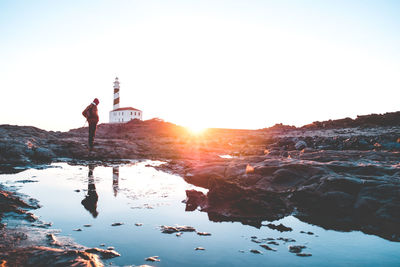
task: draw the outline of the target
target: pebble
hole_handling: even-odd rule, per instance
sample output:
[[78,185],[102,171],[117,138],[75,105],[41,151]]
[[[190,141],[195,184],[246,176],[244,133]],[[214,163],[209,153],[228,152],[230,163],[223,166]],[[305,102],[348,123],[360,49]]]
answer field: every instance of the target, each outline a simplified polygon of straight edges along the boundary
[[260,251],[255,249],[251,249],[250,252],[256,254],[262,254],[262,252]]
[[120,226],[124,224],[124,223],[117,222],[112,224],[110,225],[112,226]]
[[152,256],[144,259],[147,261],[158,262],[160,262],[159,256]]
[[196,247],[195,250],[205,250],[205,248],[201,247]]
[[102,247],[104,247],[106,245],[103,243],[99,245]]
[[74,231],[82,231],[82,229],[80,228],[76,229],[72,230]]
[[142,223],[135,223],[135,226],[142,226],[144,224]]
[[91,227],[93,225],[89,224],[86,224],[82,226],[86,227]]
[[211,233],[205,232],[197,232],[198,235],[203,236],[211,236]]
[[182,232],[179,232],[175,234],[177,235],[175,236],[180,237],[183,233]]
[[107,247],[107,250],[115,250],[115,248],[111,246]]

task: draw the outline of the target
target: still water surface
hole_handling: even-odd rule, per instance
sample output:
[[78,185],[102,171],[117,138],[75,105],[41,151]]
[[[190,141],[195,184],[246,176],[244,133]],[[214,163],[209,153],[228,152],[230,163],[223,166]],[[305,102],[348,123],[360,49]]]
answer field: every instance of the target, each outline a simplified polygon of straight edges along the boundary
[[[149,264],[155,266],[349,266],[400,266],[400,243],[392,242],[356,231],[352,232],[339,232],[325,229],[302,222],[291,215],[274,223],[292,227],[293,231],[284,233],[264,227],[259,229],[236,222],[210,222],[206,213],[198,211],[185,212],[185,204],[181,202],[186,198],[185,190],[194,189],[206,192],[206,190],[186,183],[181,177],[159,171],[152,167],[163,163],[152,161],[145,161],[119,166],[71,166],[65,163],[52,164],[51,168],[40,170],[31,169],[17,174],[7,175],[0,175],[0,182],[18,186],[18,191],[39,200],[42,208],[33,211],[41,220],[53,223],[51,229],[61,229],[60,235],[71,237],[78,243],[88,247],[113,246],[122,256],[105,261],[118,266]],[[200,236],[193,232],[185,232],[179,238],[174,234],[162,234],[159,228],[162,225],[191,225],[198,231],[211,233],[211,236]],[[280,245],[269,245],[278,251],[267,251],[251,240],[252,235],[260,239],[281,237],[295,239],[294,244],[277,241]],[[288,251],[288,245],[305,245],[304,253],[312,254],[312,257],[299,257]],[[143,260],[147,257],[158,255],[161,262],[150,263]],[[258,249],[262,254],[251,254],[250,249]],[[300,231],[313,232],[314,236],[300,233]],[[117,222],[122,222],[122,226],[110,226]],[[204,251],[195,250],[196,247],[204,247]],[[32,180],[23,184],[21,180]],[[89,223],[92,227],[83,227]],[[144,225],[135,226],[136,222]],[[83,231],[73,231],[79,228]]]

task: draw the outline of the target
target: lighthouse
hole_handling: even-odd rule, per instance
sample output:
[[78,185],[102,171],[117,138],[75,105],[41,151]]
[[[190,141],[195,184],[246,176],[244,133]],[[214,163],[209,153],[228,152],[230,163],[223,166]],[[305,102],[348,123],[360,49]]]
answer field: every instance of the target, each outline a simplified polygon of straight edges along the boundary
[[110,111],[109,116],[109,123],[125,123],[130,121],[134,119],[137,119],[142,120],[142,116],[143,112],[141,110],[131,107],[126,107],[120,108],[120,83],[118,77],[116,77],[113,86],[114,91],[113,89],[114,94],[113,95],[113,110]]
[[120,89],[118,77],[116,77],[114,83],[114,97],[113,106],[113,110],[115,110],[119,108],[120,99],[119,92]]

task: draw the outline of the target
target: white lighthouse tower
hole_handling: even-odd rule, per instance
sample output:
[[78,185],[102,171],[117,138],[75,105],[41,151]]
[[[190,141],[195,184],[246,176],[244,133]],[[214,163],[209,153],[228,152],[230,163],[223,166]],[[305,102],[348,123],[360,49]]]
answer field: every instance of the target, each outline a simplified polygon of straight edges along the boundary
[[113,110],[110,111],[109,116],[109,122],[112,123],[125,123],[130,121],[134,119],[137,119],[142,120],[142,116],[143,112],[141,110],[131,107],[126,107],[120,108],[120,83],[118,77],[116,77],[114,83],[113,87],[114,89],[113,106]]

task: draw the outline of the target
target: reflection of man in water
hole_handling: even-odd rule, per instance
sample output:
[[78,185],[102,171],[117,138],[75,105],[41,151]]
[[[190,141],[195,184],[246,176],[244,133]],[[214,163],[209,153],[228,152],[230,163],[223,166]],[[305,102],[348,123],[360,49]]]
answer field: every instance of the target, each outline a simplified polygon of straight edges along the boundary
[[113,167],[113,187],[114,195],[116,198],[119,188],[119,166],[115,166],[117,167]]
[[96,191],[95,183],[94,182],[93,171],[95,167],[94,165],[89,165],[88,180],[88,189],[87,196],[81,202],[81,203],[92,215],[95,219],[98,215],[97,208],[98,195]]

